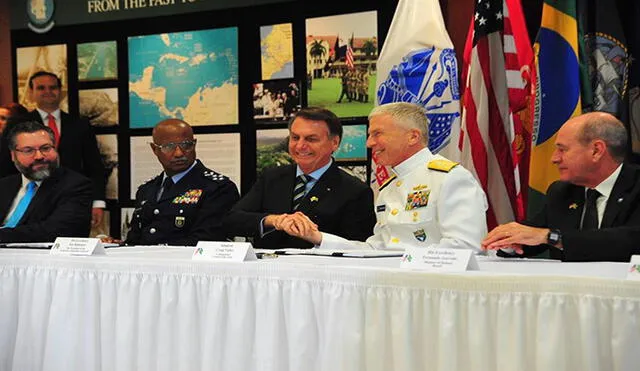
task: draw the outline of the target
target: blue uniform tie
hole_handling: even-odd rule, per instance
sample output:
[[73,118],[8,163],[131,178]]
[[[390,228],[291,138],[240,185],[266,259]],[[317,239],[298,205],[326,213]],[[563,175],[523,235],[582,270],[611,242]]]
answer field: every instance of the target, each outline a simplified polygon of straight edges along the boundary
[[10,217],[7,221],[4,226],[6,228],[14,228],[18,223],[24,214],[28,207],[32,199],[35,194],[36,187],[37,187],[36,183],[33,181],[29,183],[28,182],[25,194],[20,200],[14,211]]

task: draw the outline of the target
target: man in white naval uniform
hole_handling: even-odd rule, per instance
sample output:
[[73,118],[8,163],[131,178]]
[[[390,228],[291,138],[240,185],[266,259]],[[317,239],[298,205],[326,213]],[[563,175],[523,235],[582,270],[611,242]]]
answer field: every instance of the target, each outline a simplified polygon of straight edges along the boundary
[[391,103],[374,108],[369,117],[370,124],[367,147],[371,148],[378,164],[392,167],[394,173],[382,187],[374,206],[377,219],[373,235],[364,242],[352,241],[320,231],[311,223],[301,223],[301,218],[288,220],[287,232],[304,238],[321,248],[338,249],[352,248],[403,249],[408,246],[472,249],[479,252],[481,242],[487,232],[486,215],[487,204],[485,194],[469,171],[442,156],[432,154],[428,148],[428,127],[425,110],[419,106],[407,103]]

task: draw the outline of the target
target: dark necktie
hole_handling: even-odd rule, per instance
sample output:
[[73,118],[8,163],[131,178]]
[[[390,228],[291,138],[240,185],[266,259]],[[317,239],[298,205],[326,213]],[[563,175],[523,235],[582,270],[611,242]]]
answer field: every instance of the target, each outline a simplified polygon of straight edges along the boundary
[[584,213],[582,225],[582,230],[591,230],[599,228],[597,207],[596,206],[596,201],[601,195],[597,190],[593,189],[588,189],[586,193],[586,197]]
[[170,189],[173,185],[174,184],[171,177],[167,177],[163,182],[162,186],[158,192],[157,196],[157,200],[158,202],[161,198],[163,194],[167,194]]
[[309,177],[302,174],[296,177],[296,182],[294,187],[293,196],[293,210],[297,210],[306,192],[306,185],[310,177]]

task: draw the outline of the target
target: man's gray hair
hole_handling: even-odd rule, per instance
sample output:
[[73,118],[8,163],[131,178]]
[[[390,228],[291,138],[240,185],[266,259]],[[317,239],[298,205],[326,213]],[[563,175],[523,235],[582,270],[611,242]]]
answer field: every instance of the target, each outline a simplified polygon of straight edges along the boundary
[[614,160],[621,164],[624,160],[627,152],[627,145],[628,139],[626,129],[623,123],[614,116],[610,114],[602,112],[590,114],[586,119],[581,131],[578,135],[578,139],[583,146],[594,140],[599,139],[605,142],[608,151]]
[[429,139],[428,130],[428,121],[426,115],[426,110],[421,106],[415,104],[402,102],[398,102],[394,103],[389,103],[375,107],[368,116],[369,120],[376,116],[388,115],[399,125],[406,129],[418,129],[420,132],[424,142],[424,144],[427,144]]

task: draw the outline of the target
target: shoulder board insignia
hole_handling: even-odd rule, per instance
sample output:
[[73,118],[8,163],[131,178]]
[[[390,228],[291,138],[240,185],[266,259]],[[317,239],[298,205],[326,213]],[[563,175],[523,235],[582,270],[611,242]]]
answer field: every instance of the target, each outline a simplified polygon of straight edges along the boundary
[[444,172],[449,172],[455,167],[460,164],[459,163],[444,159],[435,159],[437,160],[433,160],[428,163],[428,169]]
[[203,173],[203,175],[204,177],[213,181],[221,181],[227,179],[227,177],[221,174],[214,171],[209,170],[205,170]]
[[380,192],[383,189],[393,181],[393,180],[397,178],[398,177],[394,174],[387,179],[380,185],[379,190]]

